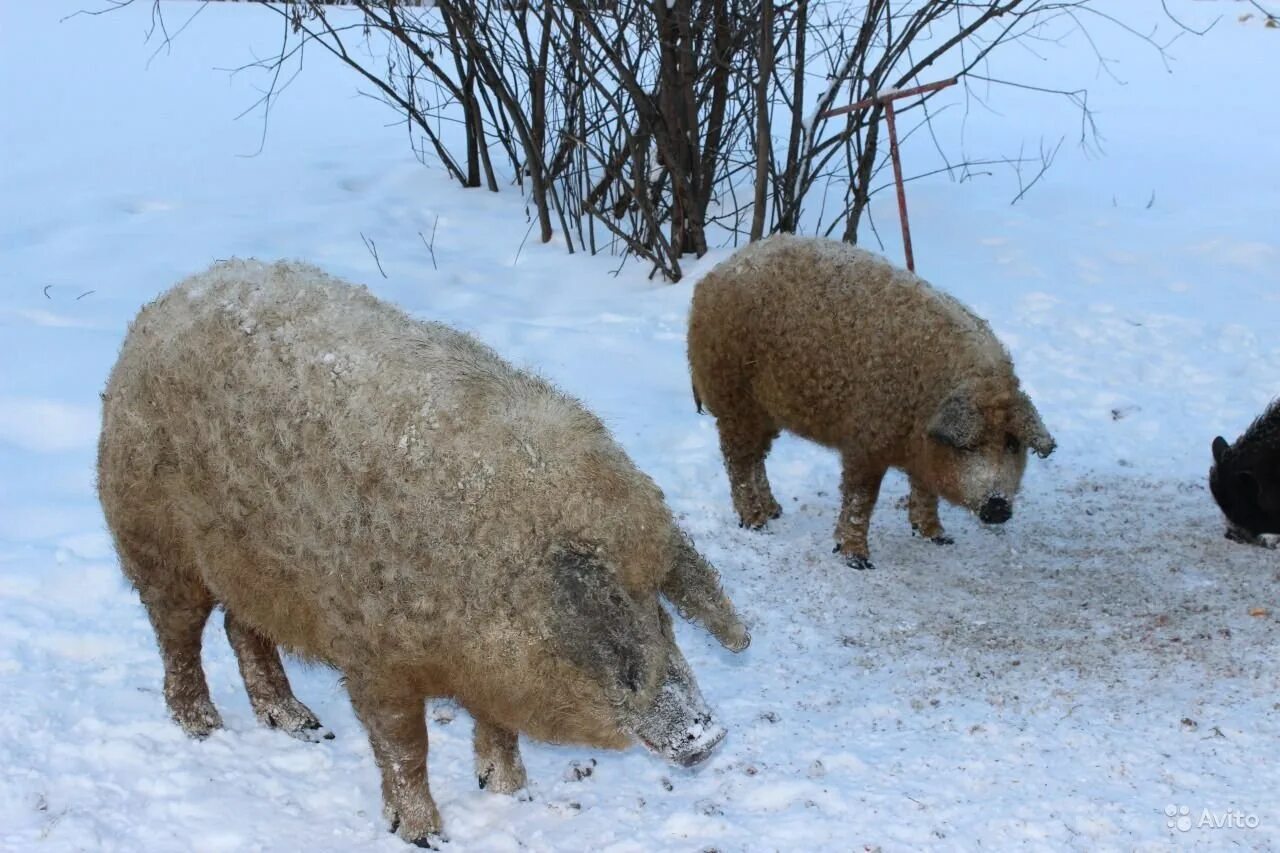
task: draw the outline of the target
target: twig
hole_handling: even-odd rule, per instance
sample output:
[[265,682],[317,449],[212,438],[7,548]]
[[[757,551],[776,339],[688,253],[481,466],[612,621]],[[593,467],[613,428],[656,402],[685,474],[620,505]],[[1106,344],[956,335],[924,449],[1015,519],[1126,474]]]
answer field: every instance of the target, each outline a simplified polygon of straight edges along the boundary
[[388,277],[381,264],[376,245],[373,240],[367,238],[361,231],[360,236],[366,247],[372,256],[379,271],[384,279]]
[[517,249],[517,251],[512,261],[511,266],[516,266],[529,235],[532,231],[536,221],[531,217],[529,226]]
[[190,16],[177,30],[170,34],[163,21],[158,0],[153,7],[153,18],[158,21],[164,36],[162,41],[148,59],[145,67],[149,70],[152,62],[161,52],[169,53],[173,42],[204,10],[208,3],[201,3]]
[[1046,153],[1042,142],[1041,149],[1041,167],[1034,177],[1027,183],[1023,184],[1021,166],[1021,159],[1012,162],[1019,182],[1020,189],[1016,196],[1011,200],[1010,205],[1014,205],[1023,198],[1026,194],[1044,175],[1052,164],[1066,138],[1062,136],[1051,152]]
[[438,271],[438,267],[436,257],[434,250],[434,242],[439,220],[438,214],[434,220],[431,238],[429,242],[420,230],[419,235],[429,252],[433,267],[433,269]]
[[109,4],[107,8],[95,10],[82,9],[58,19],[60,24],[82,15],[89,16],[98,16],[112,12],[124,7],[132,4],[134,0],[104,0]]

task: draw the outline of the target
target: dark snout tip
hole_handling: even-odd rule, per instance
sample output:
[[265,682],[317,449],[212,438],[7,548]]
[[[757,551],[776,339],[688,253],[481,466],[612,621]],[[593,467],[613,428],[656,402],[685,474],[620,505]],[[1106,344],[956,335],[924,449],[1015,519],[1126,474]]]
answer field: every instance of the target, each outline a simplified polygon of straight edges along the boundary
[[639,740],[647,749],[657,754],[670,763],[685,768],[693,768],[705,762],[718,748],[727,735],[727,729],[715,721],[709,715],[699,720],[696,725],[681,732],[673,738],[663,738],[661,742],[656,742],[642,734],[637,735]]
[[717,750],[727,733],[727,729],[716,727],[719,729],[708,739],[702,740],[695,749],[675,756],[675,761],[680,767],[693,768],[703,763]]
[[979,520],[986,524],[1003,524],[1011,518],[1013,513],[1011,505],[1007,499],[1002,497],[991,497],[984,502],[978,513]]

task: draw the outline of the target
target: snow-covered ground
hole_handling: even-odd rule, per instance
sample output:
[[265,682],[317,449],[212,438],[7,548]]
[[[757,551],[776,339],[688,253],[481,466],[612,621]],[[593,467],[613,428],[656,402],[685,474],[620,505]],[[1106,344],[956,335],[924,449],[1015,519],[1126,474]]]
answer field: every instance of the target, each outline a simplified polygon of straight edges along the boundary
[[[270,50],[279,26],[270,14],[235,4],[209,6],[167,53],[143,43],[149,3],[104,16],[66,18],[79,2],[0,3],[0,848],[28,850],[402,850],[381,822],[377,770],[335,672],[289,664],[296,691],[338,736],[316,746],[256,726],[216,615],[206,637],[205,667],[228,728],[197,744],[166,718],[153,633],[116,566],[92,488],[99,392],[131,315],[161,289],[221,256],[296,257],[315,262],[416,312],[472,331],[516,363],[541,370],[602,414],[639,465],[654,476],[753,626],[753,647],[736,658],[684,625],[680,641],[731,736],[698,771],[673,770],[638,749],[619,754],[525,743],[531,796],[513,800],[476,789],[466,714],[433,707],[430,778],[455,850],[1148,849],[1280,848],[1280,553],[1229,543],[1204,482],[1212,436],[1234,437],[1280,388],[1280,196],[1275,99],[1280,32],[1235,19],[1243,4],[1178,1],[1171,8],[1192,21],[1227,14],[1207,36],[1178,41],[1170,74],[1152,54],[1116,39],[1117,76],[1088,80],[1106,139],[1104,157],[1067,146],[1040,186],[1015,207],[1001,179],[956,184],[936,177],[908,190],[920,271],[991,319],[1061,447],[1047,462],[1032,460],[1017,517],[992,531],[954,509],[943,513],[957,544],[943,549],[910,537],[899,478],[889,481],[871,532],[879,571],[854,573],[829,553],[839,470],[830,452],[784,437],[768,465],[786,514],[761,535],[736,528],[711,419],[694,414],[684,362],[684,322],[694,277],[728,254],[716,250],[675,287],[646,281],[643,269],[522,241],[528,227],[518,194],[460,190],[414,160],[391,116],[318,55],[273,111],[262,153],[258,119],[232,119],[253,102],[262,79],[218,70]],[[1005,116],[974,113],[967,141],[1057,137],[1059,114],[1007,95]],[[898,258],[887,194],[877,209],[890,256]],[[360,236],[376,243],[385,279]],[[434,233],[434,264],[418,233]]]

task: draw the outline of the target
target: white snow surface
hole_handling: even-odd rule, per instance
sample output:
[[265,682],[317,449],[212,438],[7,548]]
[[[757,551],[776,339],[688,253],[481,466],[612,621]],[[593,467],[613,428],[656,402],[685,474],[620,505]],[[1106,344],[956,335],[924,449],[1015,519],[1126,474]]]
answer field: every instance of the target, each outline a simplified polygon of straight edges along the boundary
[[[430,778],[454,850],[1270,849],[1280,846],[1280,553],[1230,543],[1205,485],[1212,437],[1234,438],[1280,389],[1280,190],[1276,60],[1280,31],[1235,20],[1243,4],[1176,1],[1169,7],[1192,23],[1227,14],[1207,36],[1176,41],[1169,66],[1118,36],[1102,44],[1122,82],[1090,72],[1091,100],[1106,138],[1102,155],[1067,145],[1041,184],[1015,206],[1001,177],[953,184],[942,175],[910,184],[908,195],[920,272],[991,320],[1060,446],[1048,461],[1031,460],[1013,521],[995,530],[947,507],[950,548],[914,539],[900,507],[906,484],[891,476],[871,528],[877,572],[853,572],[830,553],[840,477],[833,453],[784,436],[768,463],[785,515],[762,534],[737,529],[711,418],[694,414],[684,357],[684,323],[694,280],[730,252],[717,247],[677,286],[648,281],[644,267],[537,244],[517,191],[462,190],[414,159],[393,116],[316,50],[272,112],[263,145],[261,117],[234,118],[255,100],[263,78],[223,71],[278,44],[278,19],[245,4],[210,4],[168,51],[144,42],[150,2],[98,17],[72,16],[79,2],[0,3],[0,848],[8,850],[404,850],[382,823],[378,771],[335,672],[288,663],[295,690],[338,737],[313,745],[256,725],[216,614],[206,634],[205,668],[226,729],[193,743],[166,717],[155,640],[138,599],[119,573],[92,487],[99,392],[132,315],[160,291],[219,257],[303,258],[424,316],[470,330],[515,363],[541,371],[600,413],[718,568],[755,638],[748,652],[733,657],[688,624],[677,632],[703,693],[730,735],[700,769],[670,768],[638,747],[622,754],[521,741],[531,786],[522,799],[481,792],[473,775],[468,715],[443,704],[430,709]],[[1050,102],[1005,89],[967,119],[966,144],[1062,133]],[[888,256],[900,259],[891,193],[874,208]],[[932,149],[922,135],[904,146],[910,172]],[[1012,53],[1012,73],[1046,64],[1030,50]],[[171,28],[197,6],[173,4]],[[435,264],[419,236],[434,233]],[[385,278],[360,236],[375,243]]]

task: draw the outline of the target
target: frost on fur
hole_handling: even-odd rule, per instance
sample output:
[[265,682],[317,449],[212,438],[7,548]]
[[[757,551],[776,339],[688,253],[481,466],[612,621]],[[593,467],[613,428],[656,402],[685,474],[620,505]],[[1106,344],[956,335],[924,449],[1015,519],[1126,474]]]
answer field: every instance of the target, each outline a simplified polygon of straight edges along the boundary
[[636,725],[637,735],[644,745],[667,760],[685,767],[695,766],[705,760],[725,736],[726,730],[713,719],[682,655],[673,646],[662,681],[651,707]]
[[689,718],[705,727],[693,745],[704,754],[720,736],[671,636],[660,592],[732,648],[744,647],[746,635],[715,575],[679,533],[656,485],[633,465],[595,416],[541,379],[513,368],[476,340],[439,324],[416,321],[368,293],[303,264],[229,261],[181,283],[139,312],[105,388],[98,489],[125,573],[135,585],[153,624],[165,666],[165,696],[173,716],[196,737],[219,727],[199,657],[204,622],[221,605],[254,711],[263,722],[307,739],[323,733],[318,720],[293,696],[279,659],[278,647],[340,669],[383,776],[384,813],[408,842],[436,836],[443,828],[426,781],[425,697],[453,697],[477,719],[476,780],[489,790],[514,791],[525,783],[517,736],[622,749],[641,738],[675,762],[688,760],[694,748],[668,732],[672,720]]
[[938,497],[969,508],[985,523],[1001,523],[1011,517],[1028,450],[1047,457],[1056,446],[1030,399],[1021,390],[1008,354],[985,322],[952,297],[876,255],[838,241],[775,235],[747,246],[715,268],[696,286],[690,318],[688,349],[695,398],[715,415],[735,509],[743,526],[758,529],[781,512],[765,473],[764,461],[775,437],[784,429],[838,450],[842,457],[842,508],[836,530],[836,547],[855,568],[870,568],[867,529],[885,471],[893,467],[907,472],[911,485],[909,518],[916,531],[938,543],[948,542],[937,516]]

